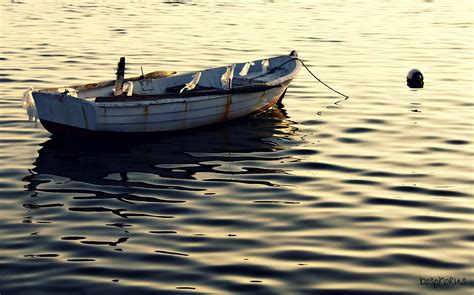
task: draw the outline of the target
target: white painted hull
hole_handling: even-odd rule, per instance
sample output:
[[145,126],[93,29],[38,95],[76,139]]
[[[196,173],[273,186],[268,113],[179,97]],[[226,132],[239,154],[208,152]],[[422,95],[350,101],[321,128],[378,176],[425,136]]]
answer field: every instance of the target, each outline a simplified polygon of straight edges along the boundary
[[166,98],[131,101],[99,102],[54,92],[40,91],[33,92],[38,115],[45,128],[53,133],[57,133],[57,126],[102,133],[134,133],[165,132],[189,129],[220,123],[262,112],[276,104],[283,95],[299,69],[284,79],[280,79],[270,88],[264,91],[241,93],[235,93],[208,95],[203,96]]
[[169,100],[121,104],[96,104],[88,101],[66,96],[61,101],[56,95],[43,93],[35,95],[35,100],[44,103],[36,103],[39,119],[59,124],[95,131],[118,132],[157,132],[189,129],[223,122],[243,117],[263,111],[273,106],[283,94],[288,85],[262,92],[186,99],[181,101]]

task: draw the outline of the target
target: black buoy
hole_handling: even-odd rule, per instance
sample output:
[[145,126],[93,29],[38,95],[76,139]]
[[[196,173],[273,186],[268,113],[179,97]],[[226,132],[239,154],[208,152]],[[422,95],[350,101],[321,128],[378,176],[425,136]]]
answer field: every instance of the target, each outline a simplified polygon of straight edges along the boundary
[[424,84],[423,78],[423,74],[417,69],[412,69],[407,75],[407,86],[411,88],[423,88]]

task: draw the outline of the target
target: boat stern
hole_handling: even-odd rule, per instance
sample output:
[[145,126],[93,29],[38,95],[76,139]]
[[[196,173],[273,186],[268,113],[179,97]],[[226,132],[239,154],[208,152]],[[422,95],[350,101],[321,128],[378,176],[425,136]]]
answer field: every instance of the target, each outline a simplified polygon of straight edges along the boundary
[[57,125],[65,127],[69,126],[93,131],[96,130],[96,108],[94,103],[83,99],[79,99],[66,93],[37,91],[33,91],[32,94],[40,121],[46,129],[52,133],[58,128],[49,128],[47,127]]

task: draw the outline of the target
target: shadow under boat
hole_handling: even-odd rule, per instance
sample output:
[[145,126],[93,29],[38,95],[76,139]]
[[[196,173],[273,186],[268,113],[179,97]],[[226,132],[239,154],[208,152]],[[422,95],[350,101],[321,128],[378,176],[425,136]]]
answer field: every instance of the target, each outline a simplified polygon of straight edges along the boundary
[[[288,141],[293,139],[297,130],[288,118],[284,109],[280,107],[271,109],[266,112],[255,117],[233,121],[221,126],[215,126],[171,134],[165,136],[136,139],[84,142],[65,140],[53,136],[41,145],[39,155],[33,164],[32,174],[26,178],[29,190],[34,191],[42,181],[37,175],[50,175],[68,178],[73,181],[77,181],[97,185],[116,185],[125,186],[132,185],[136,187],[136,183],[128,183],[128,173],[133,172],[154,174],[164,178],[193,179],[195,174],[201,172],[216,173],[214,169],[217,165],[209,162],[216,161],[230,162],[246,160],[269,161],[279,160],[271,156],[271,152],[283,149],[279,144],[280,140]],[[106,177],[113,174],[120,175],[119,179]],[[270,154],[262,157],[262,153]]]

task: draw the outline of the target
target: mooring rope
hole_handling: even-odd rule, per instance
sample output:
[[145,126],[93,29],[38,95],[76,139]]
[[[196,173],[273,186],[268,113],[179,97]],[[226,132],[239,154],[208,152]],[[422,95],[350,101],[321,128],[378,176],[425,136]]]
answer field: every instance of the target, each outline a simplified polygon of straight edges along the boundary
[[297,60],[301,62],[301,63],[310,74],[319,82],[329,89],[345,98],[344,100],[346,100],[350,97],[336,90],[327,84],[317,77],[301,59],[297,57],[292,57],[291,59],[272,69],[270,72],[271,73],[277,70],[277,69],[290,62],[293,60]]
[[346,99],[347,99],[349,98],[350,97],[336,90],[330,86],[328,85],[320,79],[313,73],[311,71],[308,66],[306,66],[302,60],[298,58],[294,58],[296,59],[301,62],[301,63],[312,76],[319,82],[329,89],[338,94],[342,96]]

